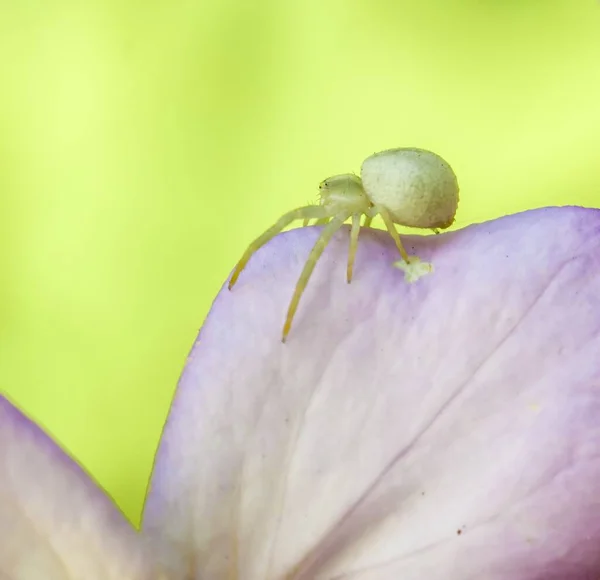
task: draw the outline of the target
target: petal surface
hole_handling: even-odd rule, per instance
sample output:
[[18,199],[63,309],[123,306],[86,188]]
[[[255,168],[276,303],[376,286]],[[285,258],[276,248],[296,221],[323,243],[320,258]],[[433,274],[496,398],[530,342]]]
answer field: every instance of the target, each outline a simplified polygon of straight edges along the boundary
[[160,579],[153,571],[139,536],[112,502],[77,464],[73,461],[38,427],[18,410],[5,397],[0,396],[0,579],[5,580],[115,580]]
[[254,256],[233,290],[220,292],[188,359],[161,442],[144,517],[144,528],[174,579],[222,579],[491,580],[597,580],[600,571],[600,210],[566,207],[530,211],[437,236],[403,237],[409,252],[433,263],[435,271],[410,285],[392,264],[399,256],[386,232],[362,230],[352,284],[345,283],[348,229],[340,230],[324,253],[305,292],[286,345],[280,342],[281,328],[296,280],[320,228],[303,228],[280,235]]

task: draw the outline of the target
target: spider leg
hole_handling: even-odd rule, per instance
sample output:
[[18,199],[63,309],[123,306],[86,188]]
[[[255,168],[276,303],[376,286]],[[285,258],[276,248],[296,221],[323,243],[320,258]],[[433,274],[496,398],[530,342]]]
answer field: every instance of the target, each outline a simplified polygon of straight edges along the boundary
[[409,263],[409,257],[406,251],[403,246],[398,233],[393,222],[390,214],[387,209],[381,206],[375,206],[375,210],[380,214],[385,224],[388,231],[392,237],[400,253],[403,260],[407,263]]
[[286,213],[273,225],[251,243],[246,250],[237,264],[230,279],[228,286],[230,290],[236,282],[240,274],[253,254],[274,237],[293,221],[299,219],[322,219],[330,215],[322,206],[305,206]]
[[347,283],[350,283],[352,279],[354,262],[357,249],[359,233],[360,229],[360,222],[361,214],[352,214],[352,222],[350,240],[350,245],[348,257],[347,270]]
[[[326,218],[321,218],[316,220],[314,225],[325,225],[330,219],[330,217],[324,217]],[[307,218],[303,220],[303,227],[305,227],[309,225],[310,219],[311,218]]]
[[308,282],[316,264],[322,253],[336,231],[342,226],[344,222],[349,216],[349,214],[341,214],[336,216],[325,226],[310,253],[296,285],[294,293],[289,306],[282,334],[282,342],[285,343],[288,334],[291,328],[292,321],[303,292]]
[[373,217],[374,216],[366,215],[365,218],[364,222],[363,227],[370,227]]

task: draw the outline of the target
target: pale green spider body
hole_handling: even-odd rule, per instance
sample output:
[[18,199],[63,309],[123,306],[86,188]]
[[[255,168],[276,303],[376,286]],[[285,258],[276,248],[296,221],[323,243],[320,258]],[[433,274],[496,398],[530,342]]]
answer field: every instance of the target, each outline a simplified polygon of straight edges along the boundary
[[458,204],[458,185],[456,177],[450,166],[439,156],[429,151],[412,148],[398,148],[376,153],[365,160],[362,165],[360,178],[353,174],[336,175],[325,180],[319,186],[320,198],[319,205],[300,207],[285,214],[270,228],[252,242],[236,266],[229,283],[230,290],[252,255],[294,220],[303,219],[306,226],[311,219],[316,219],[318,224],[325,224],[321,234],[312,249],[298,281],[289,307],[282,335],[282,343],[286,340],[301,296],[320,256],[333,235],[347,219],[351,218],[350,244],[347,267],[347,283],[351,281],[359,234],[361,216],[365,216],[364,226],[368,227],[376,214],[381,216],[406,265],[411,261],[402,244],[394,224],[427,229],[445,229],[453,223]]
[[453,223],[459,200],[459,189],[456,176],[448,163],[437,155],[425,150],[413,148],[389,150],[374,154],[364,161],[361,169],[362,185],[372,203],[386,208],[395,223],[404,226],[429,229],[446,229]]

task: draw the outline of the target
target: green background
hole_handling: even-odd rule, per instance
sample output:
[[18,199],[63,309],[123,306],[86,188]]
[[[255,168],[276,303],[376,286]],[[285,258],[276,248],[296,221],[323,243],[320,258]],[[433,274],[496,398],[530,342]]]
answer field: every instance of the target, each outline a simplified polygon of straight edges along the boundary
[[332,174],[358,170],[363,159],[375,151],[404,145],[432,149],[450,161],[459,178],[462,194],[456,227],[533,207],[558,204],[600,205],[600,4],[593,0],[306,0],[120,1],[1,0],[0,19],[0,388],[37,420],[94,475],[137,524],[152,459],[182,365],[213,298],[248,242],[286,211],[316,199],[318,181]]

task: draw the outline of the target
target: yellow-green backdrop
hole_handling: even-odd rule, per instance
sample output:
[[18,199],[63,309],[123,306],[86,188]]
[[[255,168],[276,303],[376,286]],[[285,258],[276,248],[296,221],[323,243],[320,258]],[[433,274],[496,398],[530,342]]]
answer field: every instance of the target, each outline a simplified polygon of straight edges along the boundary
[[98,480],[137,524],[152,459],[181,367],[212,300],[247,243],[285,211],[315,199],[317,182],[330,174],[359,170],[361,160],[375,151],[396,146],[419,146],[437,151],[453,165],[462,187],[457,227],[536,206],[560,204],[600,205],[600,3],[594,0],[160,0],[0,1],[0,389],[50,431]]

